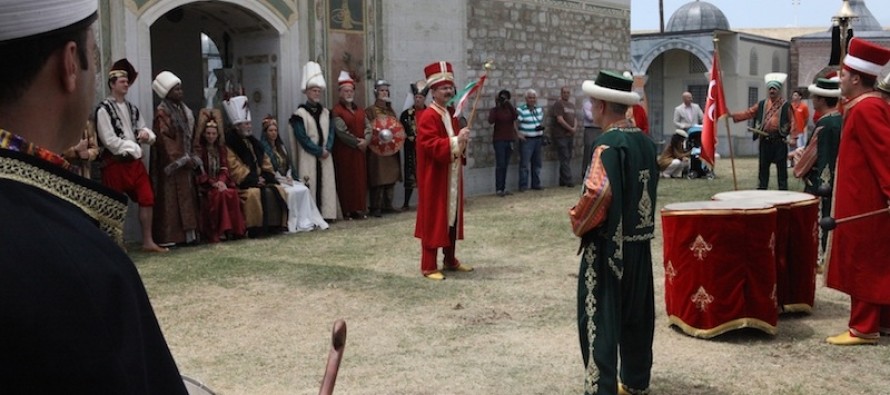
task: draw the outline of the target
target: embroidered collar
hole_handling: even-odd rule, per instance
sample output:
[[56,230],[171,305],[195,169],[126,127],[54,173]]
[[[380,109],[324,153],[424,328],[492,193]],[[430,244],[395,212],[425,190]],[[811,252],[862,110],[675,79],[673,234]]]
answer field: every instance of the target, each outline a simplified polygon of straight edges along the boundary
[[72,165],[59,155],[29,142],[22,137],[6,130],[0,128],[0,149],[5,149],[19,152],[33,156],[69,171],[77,171],[76,167]]

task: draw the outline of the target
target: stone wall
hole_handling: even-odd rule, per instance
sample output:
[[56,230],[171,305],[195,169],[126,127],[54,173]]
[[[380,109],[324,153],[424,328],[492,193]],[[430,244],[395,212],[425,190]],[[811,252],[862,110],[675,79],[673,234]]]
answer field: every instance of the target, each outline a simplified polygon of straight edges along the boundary
[[[490,168],[494,166],[494,152],[491,145],[492,127],[487,121],[488,110],[493,107],[496,93],[502,89],[510,89],[515,104],[524,104],[523,93],[531,87],[538,92],[538,104],[548,109],[558,99],[561,86],[571,86],[578,109],[584,96],[580,88],[583,80],[594,79],[600,69],[629,70],[630,26],[629,0],[625,5],[614,5],[621,2],[540,0],[508,1],[469,2],[467,7],[466,70],[467,81],[458,81],[459,87],[478,78],[483,74],[483,64],[488,60],[494,60],[495,68],[488,72],[487,82],[479,100],[478,108],[473,126],[474,132],[468,163],[469,168]],[[556,163],[546,163],[542,175],[545,185],[554,185],[556,178]],[[574,177],[580,180],[581,133],[576,135]],[[556,162],[555,150],[545,147],[545,162]],[[511,166],[507,182],[515,182],[515,172]],[[513,162],[518,161],[518,152],[514,151]]]

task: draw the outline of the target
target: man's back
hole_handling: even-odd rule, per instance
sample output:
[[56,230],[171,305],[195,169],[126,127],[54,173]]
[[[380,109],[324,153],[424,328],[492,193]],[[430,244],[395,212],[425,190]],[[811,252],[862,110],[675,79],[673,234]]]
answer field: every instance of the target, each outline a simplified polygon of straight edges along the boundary
[[[85,213],[92,212],[99,218],[113,217],[114,207],[124,207],[123,196],[109,197],[114,195],[97,184],[65,177],[58,177],[63,171],[50,167],[30,166],[38,162],[13,152],[2,152],[0,160],[54,180],[40,188],[0,176],[0,222],[8,225],[0,228],[0,238],[6,246],[0,262],[0,322],[0,379],[4,393],[46,393],[185,394],[180,376],[161,332],[136,268],[121,248],[99,229],[96,220]],[[86,202],[103,202],[94,207]]]

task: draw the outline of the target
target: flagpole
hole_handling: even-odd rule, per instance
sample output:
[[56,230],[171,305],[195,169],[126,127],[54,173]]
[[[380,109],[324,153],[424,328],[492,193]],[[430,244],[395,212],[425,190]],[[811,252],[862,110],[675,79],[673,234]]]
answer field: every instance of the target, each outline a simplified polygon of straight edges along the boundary
[[[470,115],[467,120],[467,127],[471,127],[474,119],[477,107],[478,100],[482,90],[482,85],[476,90],[476,94],[472,106]],[[494,68],[494,64],[492,60],[488,60],[483,66],[484,70],[483,75],[481,78],[487,76],[488,71]]]
[[[734,190],[738,190],[736,171],[734,159],[734,154],[730,126],[729,117],[724,115],[725,125],[726,125],[727,139],[731,164],[733,180]],[[714,57],[719,56],[719,48],[718,44],[719,40],[716,36],[713,38],[714,52]],[[712,70],[712,73],[721,73],[721,70]],[[722,75],[719,76],[719,81],[723,82]],[[716,159],[715,162],[716,165]]]

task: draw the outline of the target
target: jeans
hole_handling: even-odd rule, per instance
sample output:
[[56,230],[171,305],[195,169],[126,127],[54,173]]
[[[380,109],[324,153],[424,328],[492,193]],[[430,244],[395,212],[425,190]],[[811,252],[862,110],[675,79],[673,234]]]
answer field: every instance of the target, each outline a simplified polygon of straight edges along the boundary
[[506,191],[506,185],[505,187],[507,171],[508,167],[513,150],[513,141],[508,141],[494,141],[493,143],[496,159],[496,191]]
[[541,186],[540,173],[542,166],[542,143],[543,139],[540,137],[526,137],[525,141],[520,141],[520,155],[519,178],[519,183],[518,187],[520,191],[524,190],[529,188],[529,173],[531,167],[531,188],[540,190]]
[[602,133],[602,129],[598,127],[585,127],[583,139],[584,151],[581,166],[581,171],[582,179],[586,174],[587,168],[590,164],[594,150],[594,142]]
[[565,137],[558,137],[554,139],[557,151],[559,163],[559,185],[562,186],[573,184],[573,180],[572,171],[570,166],[573,154],[574,136],[567,136]]

